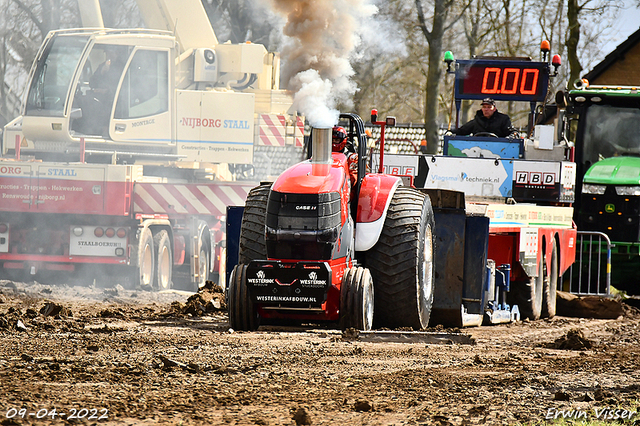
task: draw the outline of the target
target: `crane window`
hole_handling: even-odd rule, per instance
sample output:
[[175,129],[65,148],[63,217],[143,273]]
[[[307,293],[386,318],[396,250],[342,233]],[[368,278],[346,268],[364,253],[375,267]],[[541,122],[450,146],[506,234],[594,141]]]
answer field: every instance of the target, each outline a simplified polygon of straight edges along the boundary
[[169,98],[168,81],[168,51],[138,50],[132,59],[121,86],[115,112],[115,119],[132,119],[154,115],[168,111]]
[[30,86],[26,104],[26,115],[41,115],[62,116],[67,95],[75,69],[87,42],[87,36],[59,36],[52,39],[45,48],[37,61],[34,75]]

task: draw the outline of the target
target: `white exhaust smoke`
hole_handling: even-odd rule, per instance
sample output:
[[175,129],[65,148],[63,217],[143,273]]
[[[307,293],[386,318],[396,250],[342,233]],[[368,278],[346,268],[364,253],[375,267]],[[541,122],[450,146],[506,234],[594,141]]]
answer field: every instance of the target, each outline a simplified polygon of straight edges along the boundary
[[287,22],[282,32],[289,38],[281,53],[283,61],[282,78],[285,85],[294,92],[294,107],[305,116],[313,127],[331,127],[337,123],[339,112],[336,108],[338,103],[342,103],[348,107],[352,106],[352,97],[357,91],[356,84],[350,79],[355,73],[349,61],[360,42],[361,25],[370,17],[377,12],[377,8],[363,0],[271,0],[276,11],[286,16]]

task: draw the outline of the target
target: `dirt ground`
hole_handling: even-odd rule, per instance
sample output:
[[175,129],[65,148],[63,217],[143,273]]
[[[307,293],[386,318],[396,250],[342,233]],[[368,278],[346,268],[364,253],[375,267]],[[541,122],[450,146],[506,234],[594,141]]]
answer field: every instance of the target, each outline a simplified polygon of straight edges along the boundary
[[549,320],[458,330],[435,330],[470,335],[474,345],[445,337],[440,345],[408,340],[401,342],[365,342],[359,337],[323,325],[288,329],[272,327],[249,333],[230,331],[221,294],[208,291],[190,298],[188,293],[155,293],[114,288],[101,288],[0,281],[0,424],[225,424],[260,425],[331,424],[354,425],[407,425],[543,424],[568,415],[572,421],[595,420],[640,425],[639,403],[640,397],[640,314],[636,308],[626,307],[624,315],[614,321],[560,317]]

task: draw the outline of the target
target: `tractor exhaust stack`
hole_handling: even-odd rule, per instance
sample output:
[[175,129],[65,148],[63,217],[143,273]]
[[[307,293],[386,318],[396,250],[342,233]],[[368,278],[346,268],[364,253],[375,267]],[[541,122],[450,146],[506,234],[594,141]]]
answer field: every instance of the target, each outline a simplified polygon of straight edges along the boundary
[[312,151],[311,162],[313,166],[312,169],[312,175],[323,176],[328,175],[332,159],[332,128],[312,128]]

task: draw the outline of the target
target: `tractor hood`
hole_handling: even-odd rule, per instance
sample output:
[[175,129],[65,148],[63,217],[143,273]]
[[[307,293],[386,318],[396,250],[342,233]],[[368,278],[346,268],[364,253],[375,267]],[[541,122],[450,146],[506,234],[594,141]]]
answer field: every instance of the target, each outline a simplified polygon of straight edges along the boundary
[[346,162],[346,158],[344,154],[339,154],[333,153],[333,162],[323,164],[313,163],[309,160],[297,164],[288,169],[279,176],[272,186],[272,190],[285,193],[308,194],[334,192],[339,192],[343,186],[347,175]]
[[598,162],[589,168],[584,177],[583,183],[605,184],[626,185],[638,185],[640,182],[640,158],[636,157],[611,157]]

